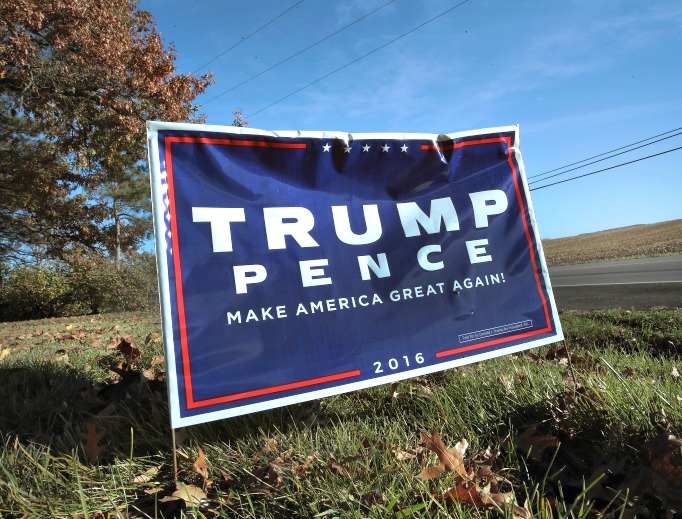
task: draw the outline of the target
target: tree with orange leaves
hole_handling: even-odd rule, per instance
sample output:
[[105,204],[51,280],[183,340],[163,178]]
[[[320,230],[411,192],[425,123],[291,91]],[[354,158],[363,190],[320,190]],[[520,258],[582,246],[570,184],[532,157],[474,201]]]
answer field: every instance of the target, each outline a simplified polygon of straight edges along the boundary
[[[0,262],[16,262],[39,253],[58,258],[73,243],[112,251],[122,235],[113,233],[111,206],[104,186],[125,184],[145,155],[145,120],[190,121],[199,119],[192,101],[212,82],[211,75],[176,74],[175,64],[176,52],[172,44],[166,47],[149,12],[139,10],[135,0],[54,0],[4,0],[0,6]],[[131,227],[125,235],[131,245],[142,238]]]

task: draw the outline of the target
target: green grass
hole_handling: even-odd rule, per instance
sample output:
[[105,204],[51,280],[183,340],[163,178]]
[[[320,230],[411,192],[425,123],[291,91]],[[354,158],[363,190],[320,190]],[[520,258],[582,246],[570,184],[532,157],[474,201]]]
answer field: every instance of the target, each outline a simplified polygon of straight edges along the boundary
[[[420,447],[420,430],[437,431],[449,448],[465,437],[470,443],[465,461],[488,464],[499,477],[500,492],[514,492],[518,505],[527,504],[534,517],[659,517],[676,505],[676,493],[666,487],[681,472],[682,452],[652,452],[651,439],[662,433],[679,436],[682,431],[682,383],[675,370],[682,370],[682,309],[645,312],[565,312],[560,315],[568,339],[559,344],[402,382],[395,398],[388,385],[246,416],[199,425],[180,432],[179,487],[202,491],[206,498],[193,501],[171,498],[176,491],[163,370],[124,383],[109,369],[124,360],[115,347],[120,336],[131,337],[142,354],[135,365],[136,373],[151,367],[155,357],[163,354],[156,316],[127,314],[1,324],[0,338],[0,516],[11,517],[94,517],[97,510],[114,517],[410,517],[512,517],[511,508],[476,507],[439,497],[456,483],[452,472],[427,482],[416,477],[424,467],[438,464],[436,456]],[[92,464],[81,436],[89,422],[95,424],[107,446]],[[202,448],[209,465],[207,479],[191,468]]]

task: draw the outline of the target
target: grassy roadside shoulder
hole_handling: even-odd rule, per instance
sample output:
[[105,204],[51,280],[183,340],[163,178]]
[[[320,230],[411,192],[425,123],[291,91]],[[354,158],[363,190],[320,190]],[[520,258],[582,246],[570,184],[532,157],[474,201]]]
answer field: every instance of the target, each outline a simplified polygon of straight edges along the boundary
[[[560,316],[567,336],[563,343],[403,382],[312,402],[179,430],[179,487],[174,481],[158,318],[139,313],[2,324],[0,342],[0,513],[5,517],[95,517],[96,510],[114,517],[401,517],[597,517],[658,517],[682,508],[678,491],[682,482],[682,381],[682,309],[649,311],[565,312]],[[444,447],[433,446],[437,435]]]

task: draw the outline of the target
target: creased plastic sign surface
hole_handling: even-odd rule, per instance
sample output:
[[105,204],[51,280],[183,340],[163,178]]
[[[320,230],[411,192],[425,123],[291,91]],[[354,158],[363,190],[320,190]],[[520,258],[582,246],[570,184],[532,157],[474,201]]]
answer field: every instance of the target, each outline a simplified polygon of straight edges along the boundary
[[351,134],[335,132],[268,132],[255,129],[151,122],[148,131],[156,239],[172,426],[178,427],[257,411],[391,382],[543,345],[563,338],[538,235],[519,149],[518,126],[448,134]]

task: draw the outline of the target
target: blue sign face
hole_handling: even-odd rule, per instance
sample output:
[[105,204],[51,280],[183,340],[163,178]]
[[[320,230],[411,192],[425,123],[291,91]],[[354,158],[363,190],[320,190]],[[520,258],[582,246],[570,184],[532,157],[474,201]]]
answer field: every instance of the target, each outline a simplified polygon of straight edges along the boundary
[[173,427],[188,425],[312,399],[428,373],[553,342],[563,338],[539,242],[518,147],[516,126],[452,135],[350,134],[314,132],[273,133],[239,128],[161,123],[148,123],[157,247]]

